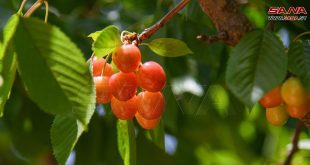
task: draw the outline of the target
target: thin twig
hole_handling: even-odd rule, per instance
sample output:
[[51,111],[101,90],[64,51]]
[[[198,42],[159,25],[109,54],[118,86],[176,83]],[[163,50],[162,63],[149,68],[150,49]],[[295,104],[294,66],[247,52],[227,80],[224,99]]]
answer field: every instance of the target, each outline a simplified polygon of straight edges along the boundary
[[25,14],[24,17],[30,17],[34,12],[35,11],[43,4],[43,1],[41,0],[39,0],[35,2],[31,7]]
[[146,29],[138,36],[137,41],[139,43],[140,43],[144,40],[148,39],[149,38],[162,27],[173,17],[182,9],[189,3],[189,0],[182,0],[181,2],[170,11],[160,20],[152,26],[151,27]]
[[296,127],[295,131],[292,138],[292,147],[286,158],[285,163],[284,161],[283,165],[291,165],[291,161],[292,161],[294,155],[299,149],[298,145],[299,139],[300,134],[304,125],[302,121],[299,121],[299,122]]
[[44,0],[45,8],[46,12],[45,10],[45,17],[44,22],[47,23],[48,19],[49,8],[48,1]]
[[198,40],[209,43],[212,43],[220,41],[226,40],[228,36],[226,32],[221,32],[216,35],[209,35],[211,36],[203,35],[198,35],[197,38]]
[[306,31],[308,32],[304,32],[295,37],[293,41],[296,41],[303,36],[308,34],[309,36],[310,32],[310,31]]
[[27,1],[28,0],[23,0],[19,9],[17,13],[21,14],[24,7]]

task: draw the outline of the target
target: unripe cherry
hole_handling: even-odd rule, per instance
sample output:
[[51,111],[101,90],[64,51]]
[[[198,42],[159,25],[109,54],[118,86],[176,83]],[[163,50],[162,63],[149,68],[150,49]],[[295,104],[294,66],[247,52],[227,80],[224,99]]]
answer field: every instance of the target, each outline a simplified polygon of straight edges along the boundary
[[280,105],[280,106],[272,108],[267,108],[266,111],[266,118],[269,123],[273,125],[279,126],[283,125],[287,122],[288,118],[288,115],[285,109],[285,106],[284,105]]
[[288,79],[287,79],[282,86],[281,90],[281,94],[284,101],[287,105],[294,106],[300,106],[306,104],[307,100],[306,98],[306,94],[301,82],[300,81],[298,78],[292,77]]
[[162,90],[165,85],[166,81],[166,75],[163,69],[158,63],[151,61],[149,61],[140,66],[138,70],[137,75],[138,84],[144,89],[151,92],[157,92]]
[[[113,70],[110,64],[105,62],[107,61],[103,58],[97,59],[97,57],[94,57],[93,60],[93,74],[94,78],[96,76],[101,76],[101,75],[110,77],[111,76],[114,74]],[[104,72],[102,75],[103,67],[104,68]],[[105,69],[104,67],[105,64]]]
[[144,92],[139,93],[138,98],[138,111],[142,117],[143,117],[148,120],[155,119],[160,117],[164,111],[165,106],[165,102],[164,97],[161,92],[154,92],[156,93],[146,91]]
[[135,95],[134,97],[126,101],[121,101],[117,99],[114,97],[112,97],[111,102],[111,108],[114,115],[118,118],[124,120],[132,119],[135,115],[137,111],[138,107],[137,97]]
[[98,76],[93,78],[96,89],[96,101],[97,103],[102,104],[110,102],[111,98],[112,97],[111,92],[109,88],[109,77],[105,76]]
[[130,44],[126,44],[117,48],[114,52],[112,56],[112,60],[119,70],[125,73],[134,72],[138,67],[141,61],[141,53],[138,47],[134,45]]
[[134,73],[126,73],[120,72],[115,74],[110,77],[109,84],[110,90],[113,96],[117,99],[121,101],[126,101],[134,97],[137,91],[137,86],[138,88],[136,77]]
[[160,121],[161,117],[154,119],[148,120],[146,119],[138,113],[137,112],[135,116],[137,121],[142,128],[147,129],[153,129],[157,126]]

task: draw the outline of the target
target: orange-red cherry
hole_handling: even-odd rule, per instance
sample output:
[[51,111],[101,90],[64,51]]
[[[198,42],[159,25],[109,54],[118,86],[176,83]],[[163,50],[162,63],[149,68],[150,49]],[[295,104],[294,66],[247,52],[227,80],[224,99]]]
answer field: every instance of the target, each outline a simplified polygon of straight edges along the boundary
[[154,119],[148,120],[146,119],[138,113],[137,112],[135,116],[137,121],[142,128],[147,129],[153,129],[157,126],[160,121],[161,117]]
[[310,104],[308,103],[303,105],[297,106],[293,106],[287,105],[287,109],[286,109],[290,117],[295,118],[297,118],[302,119],[306,114],[310,112]]
[[138,84],[144,89],[151,92],[157,92],[162,90],[165,85],[166,81],[166,75],[163,69],[158,63],[151,61],[149,61],[140,66],[138,70],[137,75]]
[[117,99],[114,97],[112,97],[111,102],[111,108],[114,115],[119,119],[125,120],[132,119],[135,115],[137,111],[138,107],[137,102],[137,97],[135,96],[129,100],[125,101],[121,101]]
[[270,108],[278,106],[282,103],[283,103],[283,100],[281,94],[281,86],[278,86],[274,88],[265,94],[260,100],[261,101],[259,101],[262,106],[266,108]]
[[136,77],[134,73],[126,73],[120,72],[115,74],[110,77],[109,84],[110,90],[113,96],[117,99],[121,101],[126,101],[134,97],[137,91],[137,86],[138,88]]
[[109,88],[109,77],[105,76],[98,76],[93,78],[96,89],[96,102],[102,104],[110,102],[111,98],[112,97],[111,92]]
[[[93,59],[93,74],[94,78],[96,76],[101,76],[101,75],[110,77],[111,76],[114,74],[113,70],[110,64],[105,62],[107,61],[103,58],[97,59],[95,56]],[[104,68],[104,72],[102,75],[103,67]],[[104,67],[105,64],[105,69]]]
[[165,103],[164,97],[161,92],[154,92],[156,93],[146,91],[144,92],[139,93],[138,98],[138,111],[144,118],[148,120],[155,119],[160,117],[164,111]]
[[112,60],[119,70],[125,73],[134,72],[138,67],[141,61],[141,53],[138,47],[134,45],[130,44],[126,44],[117,48],[114,52],[112,56]]
[[285,106],[284,105],[280,105],[280,106],[272,108],[267,108],[266,111],[266,118],[269,123],[273,125],[279,126],[283,125],[287,122],[288,118],[288,115],[285,109]]

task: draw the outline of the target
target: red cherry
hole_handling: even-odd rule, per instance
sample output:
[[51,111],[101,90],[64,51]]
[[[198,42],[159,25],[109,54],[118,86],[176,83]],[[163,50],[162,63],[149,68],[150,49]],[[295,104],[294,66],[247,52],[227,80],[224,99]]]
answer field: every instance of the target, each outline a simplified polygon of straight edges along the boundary
[[107,103],[111,101],[111,96],[112,98],[111,92],[109,88],[109,77],[105,76],[96,76],[98,77],[94,77],[94,81],[96,88],[96,102],[99,103]]
[[161,90],[162,90],[165,85],[166,81],[166,76],[164,70],[158,63],[151,61],[143,64],[139,69],[137,75],[138,84],[144,89],[151,92],[157,92]]
[[261,98],[259,102],[260,102],[261,105],[266,108],[271,108],[276,107],[283,103],[283,100],[281,94],[281,86],[278,86],[269,91]]
[[139,93],[138,98],[138,111],[141,115],[143,117],[148,120],[155,119],[160,117],[164,111],[165,101],[164,102],[164,97],[161,92],[154,92],[156,93],[146,91],[144,92]]
[[116,74],[115,74],[110,77],[109,84],[112,95],[116,98],[121,101],[126,101],[130,99],[135,96],[137,89],[138,86],[137,83],[136,77],[134,73],[126,73],[120,72]]
[[152,129],[156,127],[160,121],[161,118],[160,117],[155,119],[148,120],[146,119],[138,113],[137,112],[135,116],[137,121],[142,128],[147,129]]
[[114,63],[120,71],[124,72],[125,73],[134,72],[137,68],[139,65],[141,61],[141,54],[139,49],[137,46],[129,44],[125,44],[127,45],[123,45],[117,48],[113,54],[112,59]]
[[[103,75],[106,76],[110,77],[111,76],[114,74],[113,70],[110,64],[108,63],[105,62],[107,61],[103,58],[97,59],[95,56],[93,59],[93,74],[94,78],[96,76],[101,76],[102,71],[104,66],[105,65],[105,67]],[[105,64],[106,63],[106,66]]]
[[301,119],[304,118],[305,114],[306,116],[308,112],[309,114],[310,108],[310,103],[306,103],[306,104],[298,106],[293,106],[287,105],[287,107],[286,111],[288,112],[289,116],[293,118],[297,118]]
[[137,101],[137,97],[135,96],[129,100],[125,101],[120,101],[114,97],[112,97],[111,104],[111,108],[114,115],[118,118],[123,120],[127,120],[132,118],[134,117],[136,113],[138,108]]

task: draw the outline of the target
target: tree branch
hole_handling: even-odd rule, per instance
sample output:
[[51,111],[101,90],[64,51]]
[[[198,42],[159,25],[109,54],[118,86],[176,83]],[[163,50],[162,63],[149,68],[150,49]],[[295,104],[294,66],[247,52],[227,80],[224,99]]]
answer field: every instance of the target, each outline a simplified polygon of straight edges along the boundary
[[210,18],[214,24],[219,33],[225,32],[227,34],[227,38],[223,40],[226,44],[234,46],[235,45],[236,45],[245,34],[253,29],[252,25],[242,12],[240,12],[239,7],[240,3],[234,0],[198,0],[199,4],[202,9]]
[[298,143],[300,134],[304,125],[302,121],[299,121],[299,122],[296,127],[295,131],[292,138],[292,147],[289,153],[288,154],[286,159],[284,163],[282,164],[285,165],[291,165],[291,162],[295,153],[299,150]]
[[137,44],[141,43],[142,41],[147,39],[149,38],[162,27],[173,17],[182,9],[189,3],[189,0],[182,0],[181,2],[170,11],[160,20],[152,26],[146,29],[139,35],[138,34],[137,41],[138,42]]
[[197,38],[198,40],[203,41],[209,43],[217,42],[219,41],[223,41],[227,39],[227,37],[228,37],[226,32],[221,32],[216,35],[209,35],[211,36],[203,35],[198,35]]

